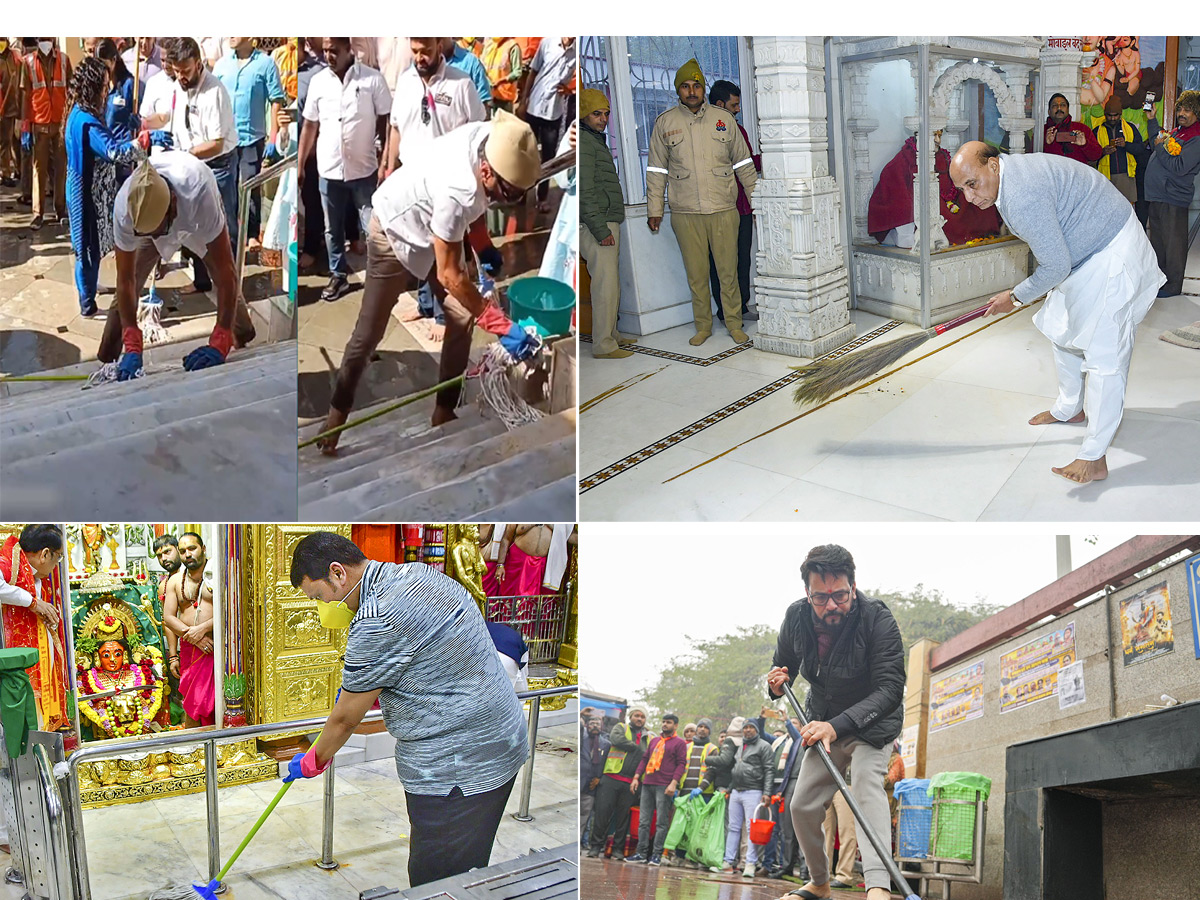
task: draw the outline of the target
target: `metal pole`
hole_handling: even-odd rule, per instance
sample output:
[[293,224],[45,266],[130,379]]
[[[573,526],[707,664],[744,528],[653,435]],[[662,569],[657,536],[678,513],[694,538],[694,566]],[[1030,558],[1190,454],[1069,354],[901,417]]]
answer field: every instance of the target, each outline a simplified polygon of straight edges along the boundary
[[[219,828],[217,782],[217,757],[215,740],[210,739],[205,742],[205,772],[208,842],[209,882],[216,878],[221,869],[219,843]],[[226,888],[222,882],[216,889],[216,893],[223,893]]]
[[81,801],[76,773],[72,771],[61,779],[61,789],[64,793],[64,805],[68,813],[65,819],[64,828],[69,856],[71,860],[73,896],[76,900],[91,900],[91,896]]
[[322,856],[316,865],[325,870],[334,870],[339,868],[339,864],[333,857],[334,803],[334,771],[336,762],[335,758],[330,760],[329,764],[324,774],[323,793],[323,823]]
[[530,756],[524,774],[520,803],[518,812],[512,816],[519,821],[526,822],[532,821],[533,817],[529,813],[529,806],[532,783],[541,697],[535,695],[531,700],[529,727]]

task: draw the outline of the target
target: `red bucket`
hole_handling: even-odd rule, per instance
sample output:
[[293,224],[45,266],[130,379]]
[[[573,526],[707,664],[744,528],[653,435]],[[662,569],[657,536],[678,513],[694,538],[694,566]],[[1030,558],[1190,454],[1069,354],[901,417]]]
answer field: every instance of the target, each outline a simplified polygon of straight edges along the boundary
[[768,803],[763,803],[758,806],[750,823],[750,841],[757,845],[766,845],[770,841],[776,822],[774,807]]

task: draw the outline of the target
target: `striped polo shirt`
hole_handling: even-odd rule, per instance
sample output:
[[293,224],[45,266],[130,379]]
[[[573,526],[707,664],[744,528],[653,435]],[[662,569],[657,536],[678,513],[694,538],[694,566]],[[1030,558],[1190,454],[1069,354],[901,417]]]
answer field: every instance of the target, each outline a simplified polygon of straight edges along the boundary
[[343,672],[343,687],[351,692],[381,691],[379,699],[385,725],[396,740],[397,773],[406,791],[420,795],[447,796],[456,785],[467,796],[499,788],[519,771],[529,754],[526,722],[522,707],[501,665],[483,618],[471,595],[457,581],[421,563],[398,564],[369,561],[361,586],[359,608],[351,622]]

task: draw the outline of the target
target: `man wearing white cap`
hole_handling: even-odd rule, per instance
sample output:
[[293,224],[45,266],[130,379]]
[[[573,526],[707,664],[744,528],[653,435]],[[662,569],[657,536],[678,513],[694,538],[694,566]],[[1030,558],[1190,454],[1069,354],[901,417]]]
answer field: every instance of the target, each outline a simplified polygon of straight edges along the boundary
[[[418,279],[427,279],[445,309],[447,329],[440,362],[439,381],[454,379],[467,369],[474,324],[497,336],[512,358],[525,359],[537,349],[536,341],[481,296],[464,263],[464,240],[477,250],[490,244],[482,218],[490,201],[517,202],[538,180],[542,169],[536,141],[529,126],[512,115],[498,114],[491,122],[471,122],[431,142],[384,181],[372,198],[373,213],[368,230],[368,258],[363,299],[356,326],[347,344],[337,376],[325,430],[342,425],[347,419],[359,381],[385,331],[400,293],[416,289]],[[453,419],[461,388],[455,387],[439,391],[432,422],[436,427]],[[332,435],[319,444],[325,454],[335,453],[338,435]]]
[[114,233],[117,272],[116,305],[119,315],[108,317],[98,356],[102,363],[118,360],[118,381],[133,378],[142,367],[142,333],[137,321],[138,295],[159,258],[169,259],[183,246],[202,259],[216,285],[218,301],[217,320],[207,345],[191,352],[183,361],[188,371],[222,364],[233,345],[243,346],[255,336],[245,304],[240,299],[221,195],[214,175],[204,162],[183,151],[166,151],[144,161],[118,192],[114,207]]

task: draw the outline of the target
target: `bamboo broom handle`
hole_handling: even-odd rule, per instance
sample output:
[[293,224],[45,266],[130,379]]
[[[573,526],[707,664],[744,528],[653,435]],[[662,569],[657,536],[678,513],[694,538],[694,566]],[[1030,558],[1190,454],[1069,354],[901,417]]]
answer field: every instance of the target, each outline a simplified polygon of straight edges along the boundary
[[939,336],[949,330],[979,318],[986,314],[991,305],[989,303],[977,309],[934,327],[933,331]]

